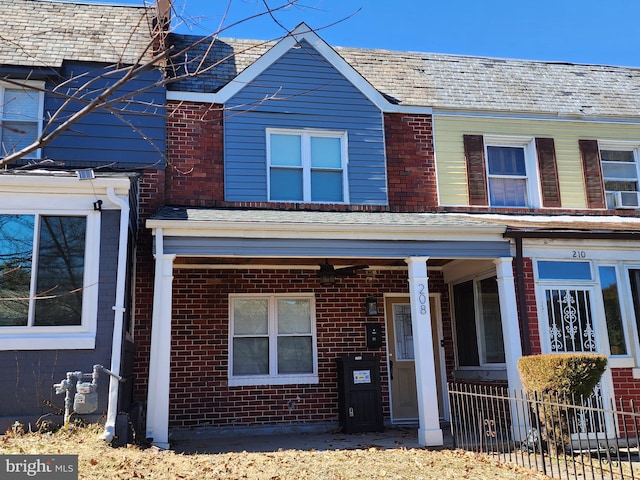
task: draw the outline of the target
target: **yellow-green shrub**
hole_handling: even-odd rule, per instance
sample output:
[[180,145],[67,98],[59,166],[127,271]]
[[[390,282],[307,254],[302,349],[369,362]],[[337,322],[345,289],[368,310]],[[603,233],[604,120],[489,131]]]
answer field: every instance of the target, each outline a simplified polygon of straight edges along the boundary
[[566,396],[570,398],[575,395],[576,399],[590,396],[605,370],[607,363],[606,356],[599,354],[575,353],[565,354],[547,354],[521,357],[518,363],[518,367],[524,388],[528,391],[540,394],[557,394],[561,397]]
[[591,396],[594,390],[606,368],[607,362],[606,356],[598,354],[568,353],[570,354],[549,354],[521,357],[518,363],[518,367],[524,388],[531,394],[536,394],[538,400],[545,402],[546,407],[538,408],[540,420],[545,427],[544,437],[548,444],[559,453],[570,443],[570,435],[569,422],[576,413],[575,409],[568,407],[574,403],[580,405],[583,400]]

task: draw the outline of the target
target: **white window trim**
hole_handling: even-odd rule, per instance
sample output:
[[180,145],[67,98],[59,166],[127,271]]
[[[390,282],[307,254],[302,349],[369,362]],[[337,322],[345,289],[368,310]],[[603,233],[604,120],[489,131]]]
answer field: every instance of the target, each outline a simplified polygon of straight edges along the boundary
[[[636,209],[640,208],[640,142],[636,141],[624,141],[602,140],[598,140],[598,147],[600,158],[603,186],[606,181],[603,165],[602,154],[601,155],[602,150],[623,151],[632,151],[634,156],[636,169],[636,181],[638,184],[638,191],[639,206],[633,207],[627,207],[613,206],[613,209]],[[615,191],[610,191],[605,189],[605,203],[607,195],[618,193]]]
[[[629,270],[640,270],[640,263],[624,262],[619,262],[619,266],[617,270],[618,281],[623,280],[619,289],[619,295],[627,300],[621,303],[621,312],[625,328],[625,333],[627,336],[627,341],[630,355],[637,359],[634,363],[633,367],[640,367],[640,335],[636,326],[636,322],[640,322],[640,318],[636,319],[635,311],[633,305],[631,286],[629,275]],[[634,378],[640,378],[640,368],[634,368]]]
[[[303,200],[299,201],[286,200],[285,202],[298,203],[311,203],[324,204],[328,203],[345,204],[350,203],[349,196],[349,190],[347,169],[348,163],[348,136],[346,131],[284,129],[266,128],[267,178],[267,197],[269,201],[278,202],[282,200],[273,200],[271,197],[271,187],[270,174],[272,166],[271,163],[271,135],[276,134],[297,135],[301,136],[302,152],[302,165],[300,168],[303,172]],[[311,200],[311,178],[310,149],[310,137],[316,137],[339,138],[341,143],[341,164],[343,192],[343,201],[339,202],[320,202]],[[275,166],[278,168],[284,168],[280,166]]]
[[[42,81],[24,80],[15,79],[18,85],[7,82],[0,81],[0,103],[4,97],[4,93],[5,89],[18,88],[30,89],[30,88],[34,89],[33,93],[38,95],[38,112],[40,119],[37,123],[38,130],[37,133],[38,138],[42,135],[44,114],[44,95],[43,91],[46,84]],[[42,149],[38,149],[23,157],[29,159],[41,159]],[[1,104],[0,106],[0,122],[4,121]],[[0,150],[0,158],[2,158],[2,153]]]
[[[288,294],[230,294],[228,303],[229,307],[228,370],[228,386],[235,386],[286,385],[291,384],[319,384],[317,337],[315,299],[315,295],[298,293]],[[269,357],[270,373],[263,375],[249,375],[233,376],[233,340],[234,336],[233,299],[242,299],[260,298],[269,298],[269,330],[268,334],[269,340]],[[310,300],[311,332],[312,340],[313,372],[302,374],[287,374],[281,375],[277,374],[277,350],[275,346],[277,339],[277,325],[275,325],[277,318],[274,311],[276,301],[281,298],[291,298],[306,299]]]
[[[451,286],[470,281],[473,281],[474,305],[474,309],[476,332],[476,343],[478,351],[478,366],[468,365],[463,366],[458,364],[457,341],[457,325],[454,330],[456,349],[455,355],[456,357],[456,369],[468,371],[489,370],[504,370],[506,367],[506,361],[502,363],[483,363],[483,349],[482,342],[480,336],[483,331],[480,324],[480,318],[479,303],[476,301],[478,293],[478,282],[496,276],[495,271],[484,273],[457,281]],[[451,290],[451,297],[453,300],[453,290]],[[504,320],[501,317],[501,326]],[[454,321],[456,321],[454,313]],[[506,351],[505,353],[505,361],[506,359]]]
[[[483,136],[484,142],[485,167],[487,178],[487,185],[490,207],[491,201],[489,187],[490,178],[524,179],[526,183],[527,197],[527,203],[524,207],[510,206],[500,206],[495,208],[539,208],[541,205],[541,195],[535,141],[534,137],[487,135]],[[488,147],[519,147],[524,149],[526,176],[502,175],[490,175],[489,168]]]
[[[571,261],[573,259],[543,256],[533,258],[533,269],[537,310],[542,313],[546,310],[545,305],[544,290],[549,287],[564,288],[588,288],[591,296],[593,318],[598,321],[597,326],[597,352],[607,355],[610,368],[630,368],[636,365],[634,352],[639,352],[637,334],[631,331],[631,320],[634,314],[629,315],[627,302],[622,301],[620,306],[627,349],[627,355],[611,355],[606,324],[604,304],[602,298],[599,266],[616,266],[616,277],[619,297],[626,295],[629,300],[631,299],[629,281],[621,278],[621,270],[628,272],[629,264],[623,261],[612,261],[599,259],[595,257],[575,259],[575,261],[590,263],[591,279],[585,280],[539,279],[537,263],[541,261]],[[544,315],[538,314],[538,327],[540,334],[540,341],[544,352],[550,352],[550,341],[547,320]]]
[[[83,290],[82,317],[81,325],[73,326],[40,326],[0,327],[0,351],[13,350],[55,350],[78,349],[94,349],[97,330],[97,320],[100,244],[100,231],[101,219],[100,212],[84,210],[58,210],[36,209],[32,203],[29,209],[21,210],[1,210],[0,214],[50,215],[67,216],[83,216],[87,218],[85,248]],[[56,196],[48,197],[51,206],[56,204]]]

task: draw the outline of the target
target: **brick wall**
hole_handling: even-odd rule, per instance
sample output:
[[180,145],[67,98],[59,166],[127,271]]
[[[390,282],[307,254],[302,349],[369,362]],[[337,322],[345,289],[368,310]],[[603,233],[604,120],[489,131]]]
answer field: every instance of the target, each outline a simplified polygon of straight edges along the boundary
[[438,206],[436,174],[432,129],[432,115],[384,114],[387,163],[389,205],[400,208],[406,211],[424,211]]
[[199,206],[212,206],[224,200],[224,180],[222,106],[200,103],[169,101],[167,109],[167,151],[168,161],[166,173],[166,203],[170,205]]
[[140,222],[138,231],[134,287],[133,324],[133,335],[136,346],[135,352],[133,390],[134,400],[146,402],[146,394],[148,382],[148,371],[151,333],[151,324],[154,276],[154,266],[152,244],[153,240],[151,231],[145,227],[145,220],[153,215],[164,202],[165,172],[161,170],[147,170],[140,180],[139,218]]
[[523,258],[523,268],[525,287],[525,291],[526,305],[528,320],[531,354],[541,354],[541,342],[539,328],[538,315],[535,292],[535,287],[533,269],[533,263],[531,258]]
[[[213,425],[217,426],[336,421],[338,416],[337,374],[335,360],[340,355],[371,354],[381,356],[381,375],[384,416],[389,417],[388,379],[385,349],[366,349],[365,323],[374,321],[384,324],[383,292],[407,293],[407,270],[389,271],[365,271],[354,277],[338,278],[335,287],[320,287],[313,271],[265,270],[205,270],[179,269],[175,270],[170,408],[170,423],[172,427],[198,425]],[[319,384],[274,386],[232,387],[227,386],[228,338],[228,296],[232,293],[270,293],[279,294],[301,292],[315,294],[318,352]],[[447,310],[446,345],[452,345],[446,288],[440,278],[438,271],[430,277],[431,290],[443,292],[442,304]],[[378,296],[379,316],[364,315],[365,298],[372,295]]]

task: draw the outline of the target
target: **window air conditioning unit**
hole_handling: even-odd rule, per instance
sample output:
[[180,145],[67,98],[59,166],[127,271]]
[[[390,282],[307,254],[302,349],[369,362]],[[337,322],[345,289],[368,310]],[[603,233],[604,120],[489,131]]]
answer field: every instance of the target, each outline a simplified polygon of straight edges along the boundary
[[619,191],[610,193],[613,195],[613,200],[614,208],[619,209],[635,209],[640,207],[640,192],[634,191]]

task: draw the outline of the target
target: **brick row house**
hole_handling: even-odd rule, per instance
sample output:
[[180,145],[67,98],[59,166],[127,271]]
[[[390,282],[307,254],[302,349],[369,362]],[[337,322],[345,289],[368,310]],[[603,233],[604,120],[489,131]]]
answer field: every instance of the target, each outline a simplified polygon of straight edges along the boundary
[[[155,269],[140,268],[137,291],[154,292],[154,297],[137,295],[141,329],[148,337],[138,367],[149,365],[147,392],[147,436],[160,446],[168,446],[169,428],[202,426],[224,429],[334,428],[341,413],[337,358],[373,357],[379,360],[382,416],[387,424],[417,425],[420,444],[442,445],[441,422],[449,419],[446,382],[490,382],[521,388],[516,362],[524,352],[604,352],[610,364],[600,389],[603,397],[637,399],[639,286],[638,227],[639,73],[638,69],[330,47],[304,23],[278,43],[220,39],[170,66],[170,74],[189,70],[190,63],[211,65],[209,73],[170,85],[167,94],[167,162],[164,205],[145,222],[152,234]],[[187,35],[169,38],[178,51],[198,39]],[[383,342],[370,341],[378,328]]]
[[[62,402],[49,387],[67,372],[93,363],[112,364],[126,379],[127,400],[114,405],[103,390],[99,408],[126,412],[134,401],[146,411],[146,436],[159,446],[168,448],[171,430],[200,427],[247,432],[336,428],[343,411],[337,359],[361,357],[380,368],[377,376],[358,369],[358,382],[379,382],[377,406],[385,424],[416,425],[422,445],[442,445],[442,421],[448,421],[447,382],[495,383],[521,388],[516,362],[523,354],[578,351],[606,353],[610,366],[600,386],[603,397],[637,399],[640,374],[640,286],[638,166],[640,138],[640,73],[639,69],[331,47],[303,23],[278,43],[218,38],[213,45],[199,37],[171,34],[165,39],[177,54],[166,66],[167,89],[146,78],[154,97],[133,105],[153,105],[154,115],[133,116],[151,130],[101,128],[73,129],[37,154],[65,165],[43,173],[23,169],[27,158],[3,172],[1,219],[25,215],[66,215],[87,218],[87,231],[101,240],[86,243],[84,258],[100,264],[85,270],[81,323],[95,343],[49,339],[29,309],[20,329],[2,318],[3,380],[24,390],[4,393],[5,405],[19,405],[20,396],[32,399],[22,414],[45,413],[41,392],[58,407]],[[78,60],[60,61],[60,65],[103,67],[115,57]],[[88,17],[103,12],[114,21],[126,7],[92,5]],[[34,62],[17,69],[6,52],[7,78],[19,71],[33,79]],[[57,12],[58,18],[77,18],[64,9],[84,6],[40,1]],[[76,179],[76,169],[94,168],[92,183]],[[18,192],[31,203],[25,212],[10,202]],[[38,389],[27,383],[23,363],[41,380]],[[125,22],[139,22],[143,9],[129,9]],[[19,410],[1,410],[7,422]],[[24,0],[12,0],[5,5],[34,4]],[[98,278],[97,299],[89,295]],[[361,415],[360,404],[346,414]],[[189,76],[198,64],[204,73]],[[48,190],[34,181],[48,180]],[[92,206],[100,198],[102,211]]]

